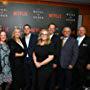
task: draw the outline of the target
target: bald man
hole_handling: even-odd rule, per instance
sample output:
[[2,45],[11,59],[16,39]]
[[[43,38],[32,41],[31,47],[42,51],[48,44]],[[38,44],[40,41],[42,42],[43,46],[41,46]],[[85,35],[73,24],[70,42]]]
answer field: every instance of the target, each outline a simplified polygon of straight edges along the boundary
[[[85,86],[86,80],[87,77],[84,76],[89,76],[86,74],[90,74],[90,37],[87,37],[86,34],[86,28],[82,26],[80,28],[79,26],[78,33],[78,37],[77,38],[79,50],[79,54],[76,66],[75,65],[76,69],[75,67],[76,71],[76,74],[74,75],[77,75],[76,85],[78,85],[75,87],[78,87],[74,90],[85,90],[83,88],[84,84]],[[89,83],[89,88],[90,86],[90,79],[88,85]],[[86,72],[87,71],[89,72]]]
[[72,71],[77,60],[78,54],[78,45],[76,40],[70,36],[71,34],[71,29],[68,27],[64,27],[62,32],[63,36],[62,41],[62,47],[60,57],[59,61],[60,59],[60,68],[59,70],[60,74],[60,78],[59,76],[60,80],[60,90],[71,90],[72,75]]

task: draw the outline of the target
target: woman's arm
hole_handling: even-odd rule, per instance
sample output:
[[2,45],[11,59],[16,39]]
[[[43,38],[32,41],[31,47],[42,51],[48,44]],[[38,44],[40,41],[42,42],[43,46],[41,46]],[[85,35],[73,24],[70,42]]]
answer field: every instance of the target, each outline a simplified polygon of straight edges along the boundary
[[37,59],[35,53],[35,52],[33,52],[33,60],[35,64]]
[[43,65],[45,65],[49,63],[49,62],[53,60],[54,56],[55,55],[49,55],[48,58],[41,62],[37,62],[37,59],[35,53],[33,53],[33,59],[35,64],[37,68],[39,68]]
[[15,53],[15,57],[20,57],[24,56],[24,52],[20,52],[22,53]]
[[45,65],[47,64],[54,59],[54,55],[49,55],[47,59],[46,59],[40,63],[42,65],[40,66]]
[[36,57],[35,52],[33,52],[33,57],[34,63],[37,68],[40,68],[41,66],[40,62],[37,62],[37,58]]

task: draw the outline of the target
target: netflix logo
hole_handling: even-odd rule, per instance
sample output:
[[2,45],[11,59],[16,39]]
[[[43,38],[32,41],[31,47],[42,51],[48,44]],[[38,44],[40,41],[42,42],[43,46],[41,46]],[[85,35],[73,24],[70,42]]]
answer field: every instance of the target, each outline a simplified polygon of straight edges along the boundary
[[24,11],[13,11],[13,16],[28,16],[28,12]]
[[48,17],[51,18],[56,18],[60,19],[64,17],[64,15],[60,14],[48,14]]

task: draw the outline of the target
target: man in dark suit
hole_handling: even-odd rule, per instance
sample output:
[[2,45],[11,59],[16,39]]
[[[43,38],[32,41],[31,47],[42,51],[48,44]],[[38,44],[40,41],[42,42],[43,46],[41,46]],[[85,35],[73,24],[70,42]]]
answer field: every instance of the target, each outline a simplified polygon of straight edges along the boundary
[[56,53],[54,60],[52,63],[53,72],[51,78],[50,86],[50,90],[54,90],[55,84],[57,81],[57,65],[58,61],[57,56],[57,43],[59,42],[60,38],[58,33],[56,33],[56,25],[54,23],[51,23],[48,25],[48,29],[50,36],[52,48],[53,46]]
[[[57,52],[56,48],[57,50],[57,44],[60,40],[60,38],[59,33],[56,33],[56,25],[54,23],[50,23],[48,26],[48,29],[50,36],[52,46],[55,48],[56,52]],[[57,61],[56,56],[53,64],[53,68],[56,68],[57,66]]]
[[72,75],[72,71],[75,64],[77,60],[78,54],[78,47],[77,42],[74,38],[70,37],[71,31],[72,30],[68,27],[64,27],[62,32],[63,36],[62,41],[62,47],[60,55],[60,66],[59,70],[60,74],[59,79],[60,77],[60,90],[71,90]]
[[[81,26],[78,30],[78,37],[77,38],[79,50],[79,54],[77,62],[75,66],[76,73],[74,74],[77,75],[76,80],[75,78],[76,82],[75,85],[76,83],[76,89],[74,90],[84,90],[83,87],[84,86],[86,81],[87,76],[86,72],[87,74],[86,70],[87,72],[88,70],[89,74],[90,75],[90,71],[89,71],[90,69],[90,37],[88,37],[84,34],[86,34],[86,30],[85,27]],[[90,79],[90,76],[89,75],[89,77]],[[78,79],[78,83],[77,81]]]
[[25,52],[26,56],[24,61],[25,63],[25,82],[26,86],[25,84],[25,90],[31,90],[32,83],[33,79],[33,73],[34,71],[33,60],[32,56],[33,52],[34,49],[37,41],[37,36],[36,35],[31,33],[31,29],[30,25],[26,24],[25,26],[24,24],[24,28],[23,26],[25,36],[22,38],[24,39],[22,39],[25,50]]

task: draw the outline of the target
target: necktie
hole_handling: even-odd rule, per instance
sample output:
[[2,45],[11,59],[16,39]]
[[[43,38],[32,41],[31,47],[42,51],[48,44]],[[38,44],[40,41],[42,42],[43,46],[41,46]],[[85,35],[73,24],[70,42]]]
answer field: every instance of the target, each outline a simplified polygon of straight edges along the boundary
[[78,36],[77,40],[78,42],[78,47],[80,44],[80,38]]
[[62,42],[62,46],[66,45],[65,44],[65,38],[63,38]]

